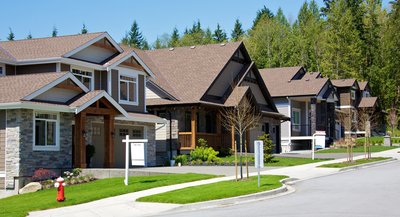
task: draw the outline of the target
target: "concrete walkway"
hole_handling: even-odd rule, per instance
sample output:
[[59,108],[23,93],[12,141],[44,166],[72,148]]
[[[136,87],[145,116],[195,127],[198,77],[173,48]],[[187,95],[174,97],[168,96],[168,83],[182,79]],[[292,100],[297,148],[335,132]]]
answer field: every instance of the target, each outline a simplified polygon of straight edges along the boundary
[[[31,212],[29,216],[39,217],[64,217],[68,216],[71,217],[80,216],[91,217],[110,216],[133,217],[138,216],[153,215],[173,209],[183,205],[171,204],[165,204],[147,203],[133,202],[138,198],[145,196],[156,194],[187,187],[213,183],[227,180],[231,180],[235,178],[233,175],[228,177],[224,177],[181,184],[156,188],[109,198],[78,205],[48,210]],[[346,159],[338,159],[334,160],[303,165],[263,171],[262,174],[285,175],[302,180],[339,173],[339,169],[333,168],[316,168],[323,164],[341,162]],[[399,149],[395,149],[371,154],[374,157],[392,157],[398,159],[400,158]],[[363,156],[357,156],[355,159],[363,158]],[[256,175],[256,173],[252,173],[251,175]]]

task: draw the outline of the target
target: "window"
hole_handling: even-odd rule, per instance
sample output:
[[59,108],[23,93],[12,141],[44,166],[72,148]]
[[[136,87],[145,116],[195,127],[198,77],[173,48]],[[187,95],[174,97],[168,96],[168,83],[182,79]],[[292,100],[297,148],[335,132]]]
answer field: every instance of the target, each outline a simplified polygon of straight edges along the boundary
[[191,130],[191,113],[190,111],[186,111],[185,114],[184,128],[184,132],[190,132]]
[[292,115],[291,119],[292,125],[292,129],[295,131],[299,131],[301,130],[300,121],[300,110],[295,108],[293,108],[292,111]]
[[138,81],[137,76],[127,75],[120,75],[119,78],[119,99],[120,103],[125,104],[138,105]]
[[135,139],[143,139],[144,137],[144,131],[143,127],[134,127],[132,131],[132,137]]
[[33,127],[34,131],[34,144],[33,149],[36,150],[55,151],[59,150],[59,114],[53,113],[43,113],[35,112],[34,115]]
[[93,72],[85,70],[77,69],[72,69],[72,72],[78,80],[80,80],[89,90],[93,90]]
[[351,90],[351,99],[354,100],[355,100],[355,90]]
[[4,76],[5,74],[5,65],[4,64],[0,64],[0,76]]
[[119,129],[119,136],[122,137],[126,137],[126,135],[129,135],[129,130],[127,129]]

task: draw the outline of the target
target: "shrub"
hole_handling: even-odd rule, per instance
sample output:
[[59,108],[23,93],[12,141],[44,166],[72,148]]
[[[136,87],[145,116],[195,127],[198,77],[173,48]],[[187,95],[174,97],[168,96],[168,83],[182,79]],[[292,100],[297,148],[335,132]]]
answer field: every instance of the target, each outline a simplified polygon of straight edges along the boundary
[[32,181],[41,181],[46,180],[53,179],[57,177],[57,175],[54,171],[46,169],[42,169],[42,168],[35,171],[34,170],[34,175],[32,177]]
[[221,158],[216,157],[219,153],[219,152],[214,150],[212,147],[208,147],[207,142],[207,141],[203,139],[199,139],[198,141],[198,145],[195,149],[190,152],[190,157],[192,161],[196,161],[198,162],[199,160],[205,162],[215,162]]
[[264,134],[260,136],[259,135],[258,140],[262,140],[263,142],[264,161],[264,163],[268,163],[271,162],[274,157],[273,155],[273,151],[274,145],[271,139],[269,139],[269,134],[263,133]]
[[189,155],[185,155],[185,154],[183,155],[179,155],[174,158],[175,159],[175,163],[177,164],[180,163],[183,165],[187,165],[189,161],[188,156]]
[[225,148],[221,148],[219,152],[219,156],[218,154],[219,157],[224,157],[233,155],[234,153],[233,149],[231,148],[223,147]]

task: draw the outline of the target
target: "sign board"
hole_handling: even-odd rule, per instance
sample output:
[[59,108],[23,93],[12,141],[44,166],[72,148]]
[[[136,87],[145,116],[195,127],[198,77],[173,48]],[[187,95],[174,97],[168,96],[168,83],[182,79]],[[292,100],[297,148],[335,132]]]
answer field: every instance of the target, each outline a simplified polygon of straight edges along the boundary
[[317,149],[324,149],[325,147],[325,135],[326,135],[325,131],[316,131],[315,136],[315,145]]
[[255,167],[258,168],[263,168],[264,166],[264,158],[263,145],[263,141],[261,140],[255,140],[254,143],[254,149]]
[[145,147],[144,143],[130,143],[131,153],[131,164],[134,166],[145,166]]

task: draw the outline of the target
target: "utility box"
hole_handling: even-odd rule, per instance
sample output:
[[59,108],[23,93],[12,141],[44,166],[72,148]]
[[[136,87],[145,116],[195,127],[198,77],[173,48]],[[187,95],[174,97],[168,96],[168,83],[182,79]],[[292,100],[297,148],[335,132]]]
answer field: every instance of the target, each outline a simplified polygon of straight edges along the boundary
[[391,139],[391,137],[387,135],[385,136],[384,137],[384,146],[392,146]]

